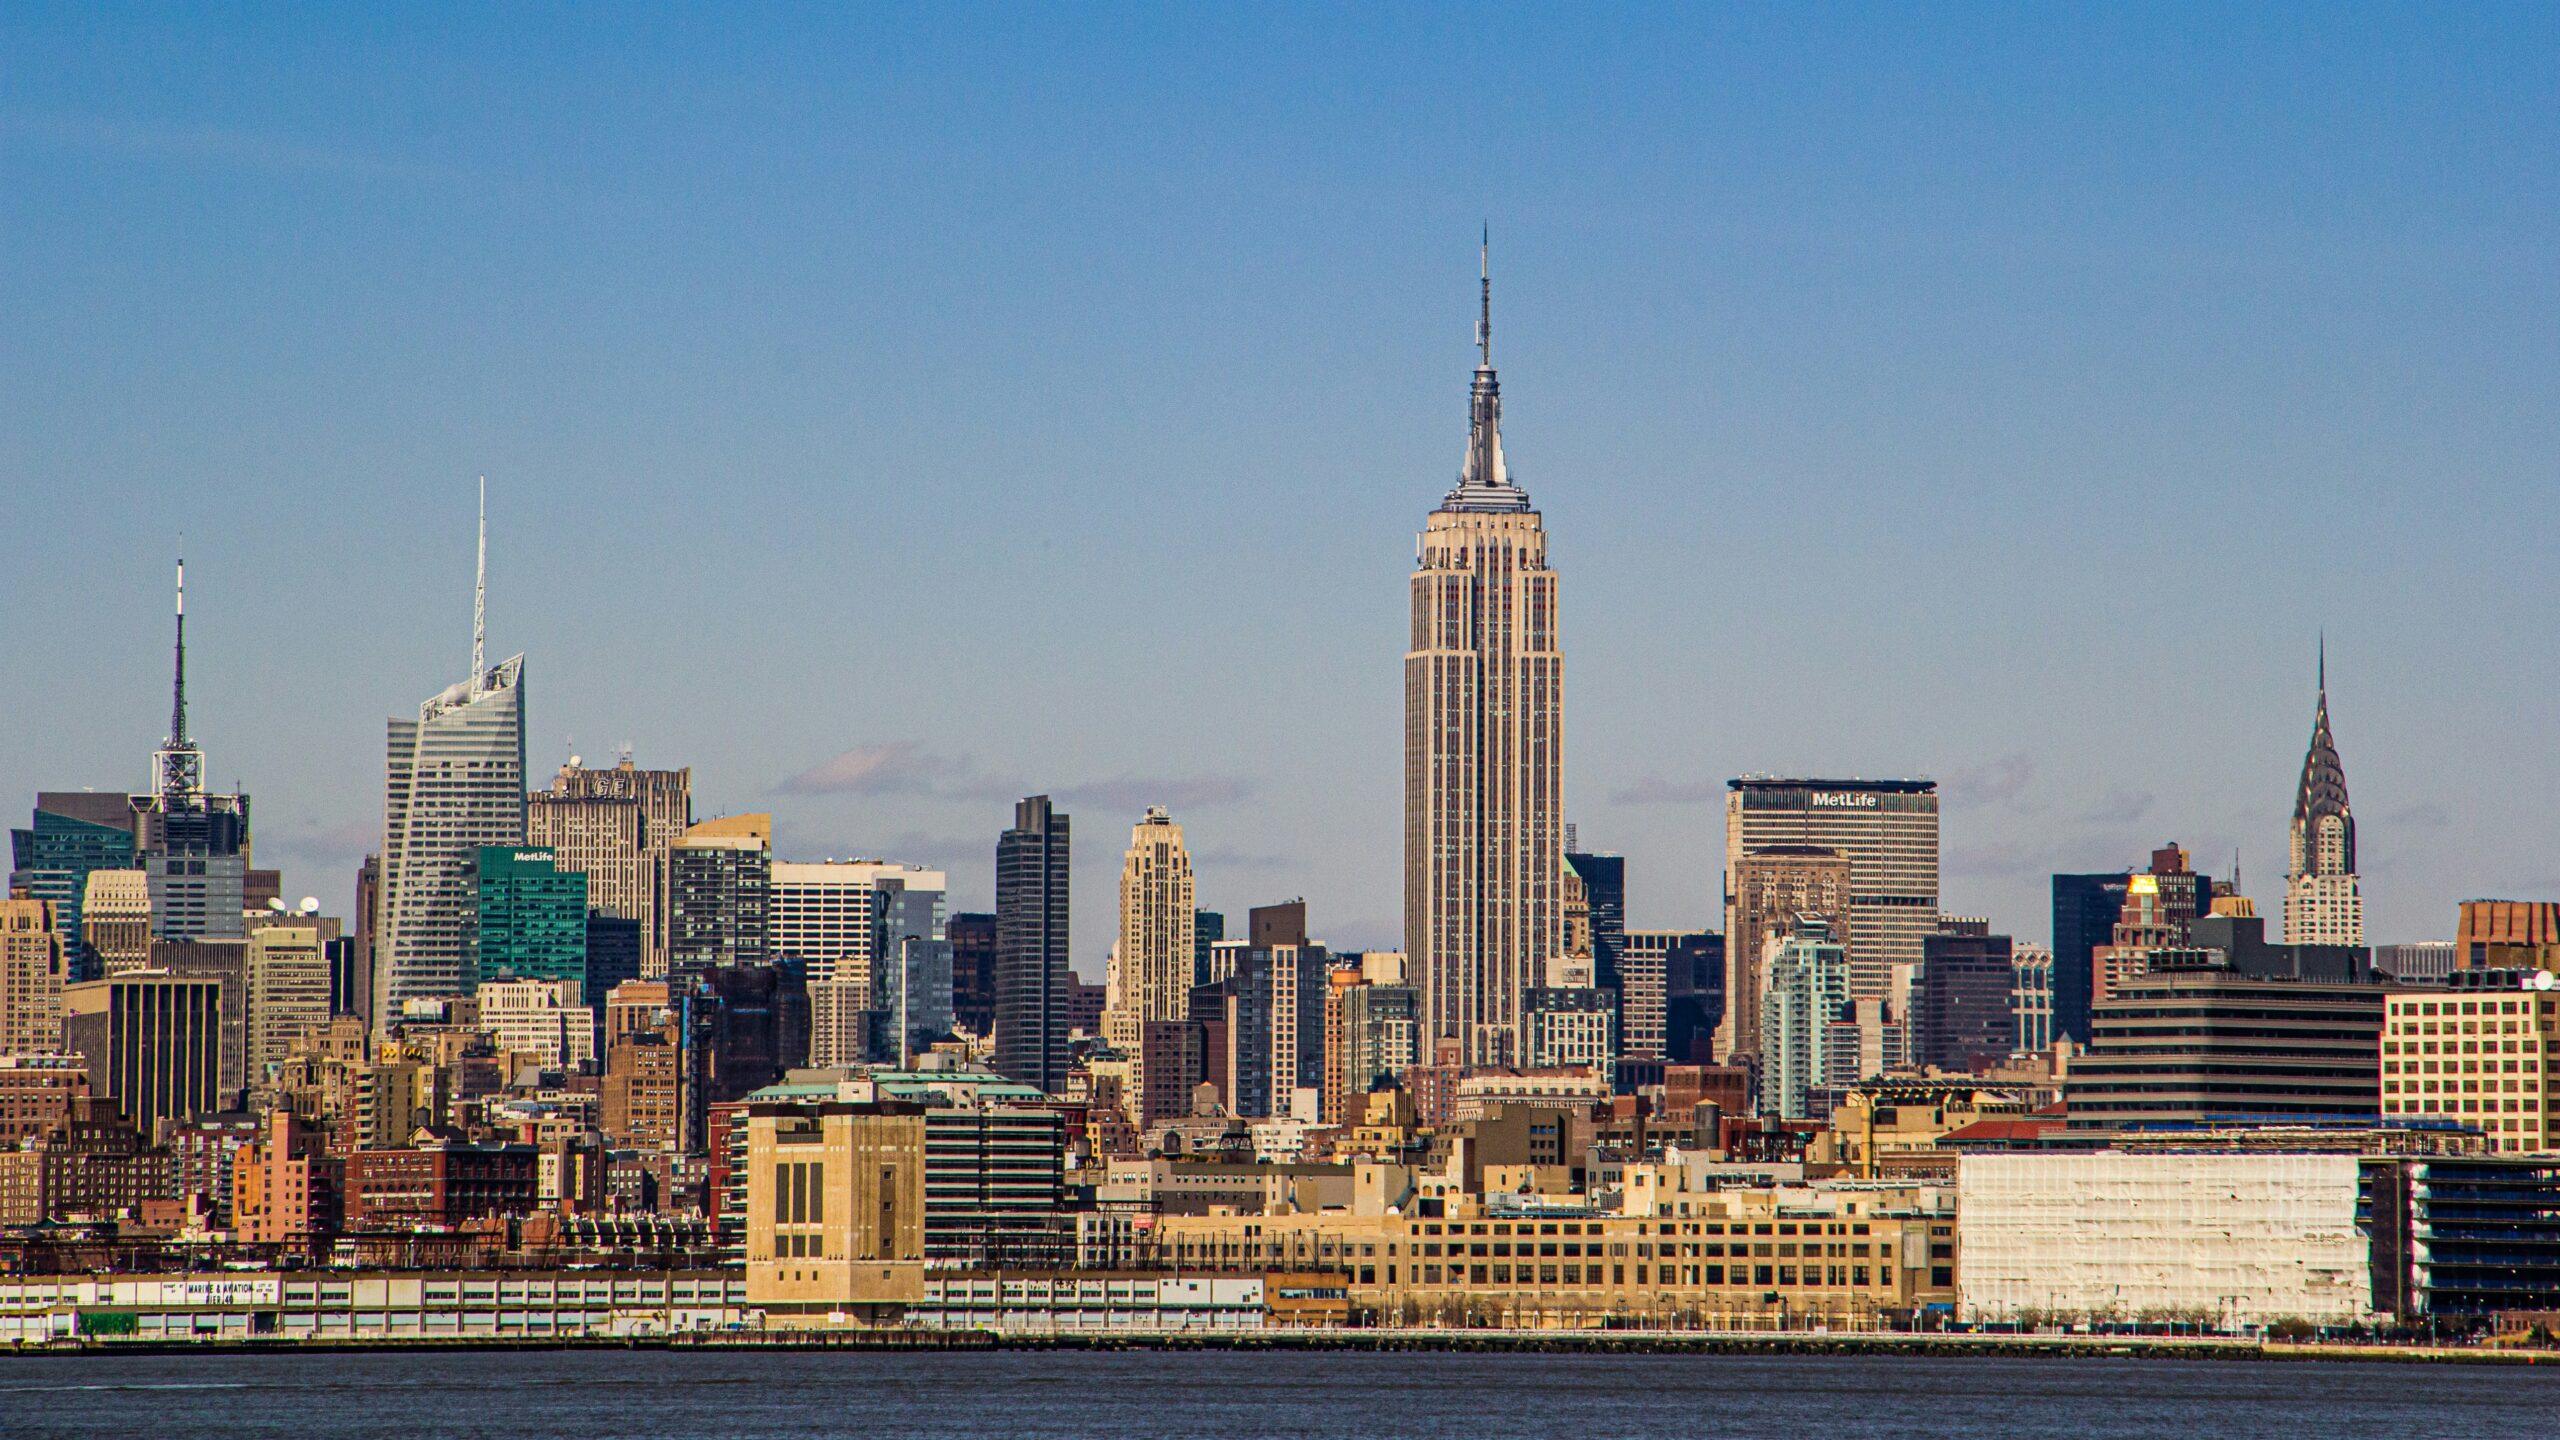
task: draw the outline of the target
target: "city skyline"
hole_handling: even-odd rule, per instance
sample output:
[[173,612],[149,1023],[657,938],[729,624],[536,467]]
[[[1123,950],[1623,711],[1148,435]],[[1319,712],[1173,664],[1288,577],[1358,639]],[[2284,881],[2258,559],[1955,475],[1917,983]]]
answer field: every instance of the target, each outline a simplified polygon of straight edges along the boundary
[[[616,230],[595,209],[566,209],[643,303],[524,243],[540,202],[580,195],[617,220],[655,192],[639,175],[571,168],[562,116],[522,116],[520,151],[493,127],[439,136],[316,111],[289,75],[185,78],[168,99],[95,79],[79,55],[0,114],[22,194],[1,471],[25,510],[2,546],[25,594],[0,632],[78,708],[79,724],[0,719],[0,786],[134,788],[134,757],[158,737],[166,654],[148,639],[176,530],[189,531],[196,581],[194,737],[218,759],[207,785],[259,796],[259,860],[344,912],[357,858],[378,841],[378,752],[366,741],[450,671],[462,497],[472,475],[496,476],[492,626],[543,670],[527,765],[634,742],[642,764],[694,767],[705,814],[774,809],[785,855],[875,854],[950,870],[955,910],[990,908],[992,837],[1011,798],[1043,789],[1108,832],[1168,802],[1191,826],[1204,904],[1313,896],[1316,928],[1350,948],[1395,944],[1394,586],[1416,490],[1444,474],[1464,243],[1489,211],[1507,266],[1508,354],[1537,394],[1523,472],[1559,517],[1556,567],[1575,576],[1571,814],[1595,846],[1627,855],[1635,927],[1713,925],[1723,782],[1748,771],[1932,776],[1946,793],[1945,906],[2032,938],[2047,874],[2133,866],[2174,839],[2218,873],[2235,849],[2272,912],[2300,758],[2306,661],[2324,619],[2341,649],[2336,712],[2357,778],[2371,939],[2442,938],[2456,899],[2547,892],[2554,831],[2509,777],[2542,748],[2549,676],[2474,708],[2468,657],[2530,651],[2548,607],[2549,114],[2499,54],[2525,53],[2511,19],[2466,32],[2393,29],[2404,58],[2359,86],[2278,35],[2199,58],[2169,23],[2127,21],[2064,109],[2041,90],[1995,84],[1997,144],[1926,87],[1889,82],[1959,72],[1951,40],[1825,36],[1906,109],[1880,116],[1798,87],[1788,25],[1699,21],[1676,35],[1600,27],[1575,50],[1627,96],[1492,118],[1475,168],[1354,146],[1326,193],[1339,207],[1212,206],[1196,157],[1130,149],[1141,112],[1043,92],[1026,102],[1102,126],[1101,185],[1080,198],[1004,161],[964,123],[997,210],[835,146],[796,156],[743,131],[643,110],[610,116],[658,159],[716,147],[763,161],[707,195],[699,229],[641,220]],[[302,230],[465,197],[482,230],[429,221],[451,263],[299,268],[245,188]],[[1331,98],[1291,103],[1274,132],[1297,143],[1420,119],[1363,61],[1348,92],[1295,85],[1320,63],[1304,38],[1274,35],[1272,80]],[[1528,76],[1541,34],[1515,23],[1444,45],[1434,27],[1373,36],[1431,83],[1472,61]],[[805,213],[782,176],[866,176],[967,242],[932,260],[903,221],[856,220],[820,186]],[[1667,39],[1800,128],[1790,139],[1738,102],[1694,101],[1638,61]],[[1075,966],[1098,977],[1112,922],[1107,847],[1077,865]],[[772,234],[768,289],[648,300],[706,274],[736,236]],[[151,307],[200,394],[142,363],[94,315]],[[1179,686],[1191,721],[1134,735],[1087,720],[1139,686]],[[1883,184],[1860,150],[1917,118],[1943,135],[1913,181]],[[2011,27],[2009,58],[2089,67],[2089,36],[2056,19]],[[1089,377],[1025,413],[979,409],[964,394],[1014,394],[1025,363]],[[231,227],[217,258],[160,223],[128,223],[178,196]],[[859,133],[835,87],[782,80],[764,104]],[[1128,245],[1149,173],[1186,196],[1156,240]],[[913,73],[1006,73],[1030,53],[944,48]],[[735,370],[682,402],[667,387],[710,378],[678,343],[716,324],[738,336],[706,353]],[[768,295],[862,321],[859,344],[772,315]],[[1179,87],[1138,88],[1232,140],[1236,114]],[[883,261],[875,283],[846,290],[814,263],[851,247]],[[753,609],[678,605],[675,577],[725,579]],[[1043,727],[1012,725],[988,677],[1050,696]],[[1297,174],[1294,150],[1221,151],[1247,180]],[[1107,42],[1043,31],[1036,42],[1126,68]],[[1301,697],[1345,720],[1277,728],[1266,717]],[[360,47],[323,25],[306,44],[367,74]],[[2473,565],[2478,534],[2519,536],[2512,563]],[[2159,106],[2221,114],[2224,128],[2158,128]],[[1137,614],[1126,577],[1148,570],[1166,613]],[[2457,153],[2388,135],[2504,137]],[[2020,141],[2017,126],[2067,112],[2077,124]],[[437,54],[489,60],[466,26]]]

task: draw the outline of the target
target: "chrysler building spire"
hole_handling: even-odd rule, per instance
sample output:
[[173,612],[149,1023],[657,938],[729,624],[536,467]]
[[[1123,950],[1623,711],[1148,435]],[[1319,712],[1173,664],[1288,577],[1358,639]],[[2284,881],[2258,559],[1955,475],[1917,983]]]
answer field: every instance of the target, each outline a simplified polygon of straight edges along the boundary
[[2355,827],[2341,760],[2331,730],[2325,686],[2325,636],[2320,644],[2314,724],[2299,779],[2291,825],[2284,932],[2288,943],[2364,944],[2356,855]]

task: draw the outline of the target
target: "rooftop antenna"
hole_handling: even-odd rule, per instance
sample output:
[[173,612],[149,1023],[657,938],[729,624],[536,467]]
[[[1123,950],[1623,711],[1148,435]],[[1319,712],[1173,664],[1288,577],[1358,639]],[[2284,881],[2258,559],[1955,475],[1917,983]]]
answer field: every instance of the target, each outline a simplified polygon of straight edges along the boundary
[[484,671],[485,651],[486,511],[486,482],[484,473],[479,479],[477,566],[475,582],[473,644],[471,676],[473,690],[480,688]]
[[165,813],[189,808],[202,793],[204,755],[188,736],[185,694],[184,597],[183,534],[179,541],[176,574],[172,715],[169,735],[155,757],[155,789]]
[[1490,339],[1491,335],[1489,257],[1489,220],[1484,223],[1480,241],[1480,315],[1476,338],[1480,348],[1481,364],[1490,369]]

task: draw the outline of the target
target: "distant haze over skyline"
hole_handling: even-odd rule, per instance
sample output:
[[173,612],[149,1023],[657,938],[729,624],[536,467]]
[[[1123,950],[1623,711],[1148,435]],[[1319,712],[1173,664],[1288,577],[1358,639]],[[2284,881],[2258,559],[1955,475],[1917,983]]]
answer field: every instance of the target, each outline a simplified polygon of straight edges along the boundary
[[1625,853],[1632,927],[1718,925],[1723,782],[1744,772],[1933,777],[1942,784],[1945,908],[2043,939],[2049,872],[2124,868],[2174,839],[2276,916],[2322,632],[2371,940],[2448,938],[2464,896],[2560,897],[2560,814],[2544,772],[2560,697],[2549,633],[2560,586],[2560,14],[2536,7],[1760,12],[1679,17],[1233,12],[631,13],[606,26],[532,15],[118,15],[38,5],[0,15],[0,308],[0,646],[15,688],[0,716],[0,807],[19,825],[38,788],[144,789],[168,716],[169,564],[187,534],[190,723],[210,787],[251,793],[257,860],[342,915],[383,820],[383,727],[468,670],[475,477],[490,476],[489,651],[525,655],[532,784],[569,757],[691,768],[700,813],[774,810],[782,858],[870,854],[948,869],[954,909],[991,909],[994,844],[1019,795],[1046,791],[1074,818],[1076,969],[1099,978],[1128,827],[1157,802],[1182,823],[1209,909],[1307,897],[1312,930],[1340,948],[1394,947],[1400,934],[1400,672],[1414,531],[1455,480],[1466,435],[1478,224],[1493,224],[1508,463],[1544,513],[1569,668],[1564,798],[1585,846]]

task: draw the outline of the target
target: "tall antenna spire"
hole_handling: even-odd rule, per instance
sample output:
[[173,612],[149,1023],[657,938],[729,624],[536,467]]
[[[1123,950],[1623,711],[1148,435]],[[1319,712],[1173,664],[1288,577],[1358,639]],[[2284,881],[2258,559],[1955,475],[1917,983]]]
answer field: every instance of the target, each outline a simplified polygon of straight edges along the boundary
[[181,535],[176,566],[174,663],[173,670],[173,707],[169,735],[172,747],[184,746],[188,742],[186,716],[185,689],[184,586],[183,535]]
[[2325,626],[2319,632],[2318,646],[2317,685],[2321,696],[2325,699]]
[[484,473],[479,480],[478,538],[475,586],[471,686],[475,691],[480,687],[485,667],[485,592],[486,570],[486,482]]
[[155,755],[153,788],[164,814],[185,810],[195,804],[202,792],[203,753],[190,739],[187,728],[185,687],[184,588],[183,539],[181,535],[176,571],[175,630],[172,707],[169,734]]
[[1527,511],[1527,496],[1510,481],[1503,455],[1499,430],[1500,404],[1498,380],[1491,359],[1491,297],[1489,251],[1489,222],[1480,233],[1480,311],[1475,335],[1481,357],[1470,386],[1470,433],[1467,454],[1457,487],[1444,501],[1444,509],[1454,506],[1475,511]]
[[1491,368],[1490,349],[1491,327],[1490,310],[1489,243],[1489,220],[1484,224],[1480,241],[1480,316],[1477,336],[1483,367]]

